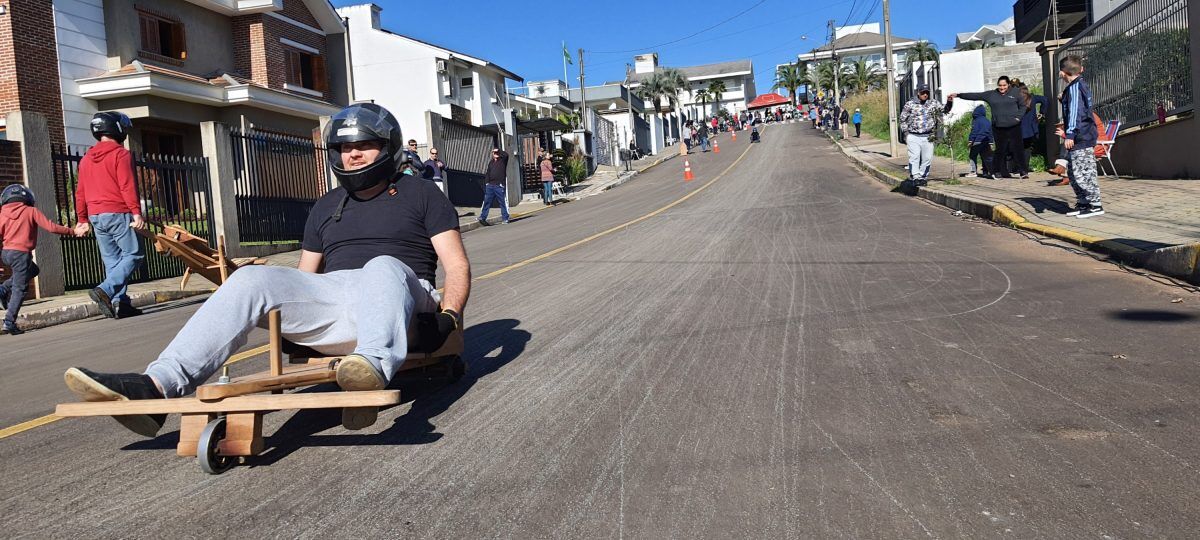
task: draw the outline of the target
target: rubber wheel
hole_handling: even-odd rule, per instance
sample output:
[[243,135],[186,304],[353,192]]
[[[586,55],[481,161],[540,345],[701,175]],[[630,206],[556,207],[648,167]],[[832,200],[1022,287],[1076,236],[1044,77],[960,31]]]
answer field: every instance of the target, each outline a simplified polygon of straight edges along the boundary
[[209,422],[202,432],[197,444],[197,459],[201,470],[208,474],[216,475],[224,473],[237,464],[237,457],[219,456],[218,449],[219,442],[224,439],[226,431],[226,419],[221,416]]
[[466,362],[459,356],[455,356],[448,360],[449,370],[449,382],[452,384],[457,382],[462,379],[465,375],[467,367]]

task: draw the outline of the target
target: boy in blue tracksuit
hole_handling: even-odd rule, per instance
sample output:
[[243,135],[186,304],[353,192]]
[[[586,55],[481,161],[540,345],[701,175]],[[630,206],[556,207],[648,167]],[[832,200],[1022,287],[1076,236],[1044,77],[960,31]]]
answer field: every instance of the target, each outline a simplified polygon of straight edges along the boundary
[[[968,141],[970,150],[969,156],[971,171],[967,176],[972,177],[981,176],[985,178],[990,178],[992,151],[991,147],[992,139],[992,125],[986,114],[986,106],[978,105],[973,112],[972,126]],[[981,169],[982,175],[975,174]]]
[[1098,139],[1098,133],[1092,118],[1093,97],[1090,88],[1082,77],[1083,68],[1081,56],[1069,55],[1060,60],[1060,77],[1066,84],[1061,100],[1063,125],[1058,131],[1068,152],[1068,177],[1077,199],[1076,209],[1066,214],[1082,219],[1103,215],[1104,211],[1101,203],[1094,149]]

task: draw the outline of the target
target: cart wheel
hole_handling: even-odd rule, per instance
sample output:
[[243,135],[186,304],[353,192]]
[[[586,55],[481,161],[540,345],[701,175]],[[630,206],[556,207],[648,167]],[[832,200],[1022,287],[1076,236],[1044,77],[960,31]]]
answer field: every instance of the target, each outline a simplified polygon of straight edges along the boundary
[[218,446],[220,441],[224,439],[226,431],[226,417],[220,416],[210,421],[201,433],[197,446],[197,459],[200,467],[205,473],[216,475],[227,471],[237,463],[237,457],[222,456],[218,454]]
[[452,384],[457,382],[462,379],[465,375],[467,367],[466,362],[459,356],[454,356],[448,360],[448,362],[450,373],[449,382]]

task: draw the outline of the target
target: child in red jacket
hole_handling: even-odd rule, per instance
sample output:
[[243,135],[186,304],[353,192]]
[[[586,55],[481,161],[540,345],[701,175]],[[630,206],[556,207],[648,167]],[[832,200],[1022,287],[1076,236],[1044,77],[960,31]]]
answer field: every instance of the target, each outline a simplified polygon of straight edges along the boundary
[[0,260],[12,269],[12,276],[0,285],[0,308],[7,308],[7,313],[3,322],[2,333],[13,335],[23,333],[15,323],[27,291],[27,283],[39,274],[39,268],[32,260],[32,251],[36,247],[38,227],[53,233],[64,235],[74,234],[73,230],[51,221],[41,212],[34,207],[33,193],[21,184],[7,186],[0,195],[0,235],[3,247],[0,251]]

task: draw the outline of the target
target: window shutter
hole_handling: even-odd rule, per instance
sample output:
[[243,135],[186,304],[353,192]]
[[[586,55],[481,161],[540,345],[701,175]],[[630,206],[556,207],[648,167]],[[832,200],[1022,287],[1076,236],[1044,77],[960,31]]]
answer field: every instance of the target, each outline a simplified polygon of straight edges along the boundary
[[141,26],[142,50],[154,53],[161,53],[160,48],[158,21],[154,18],[143,15],[139,17]]
[[311,58],[311,65],[313,81],[313,90],[324,93],[328,91],[328,86],[326,76],[325,63],[323,57],[318,55],[313,55]]
[[175,23],[171,25],[171,45],[172,49],[169,55],[180,60],[186,60],[187,56],[186,47],[186,35],[183,23]]

